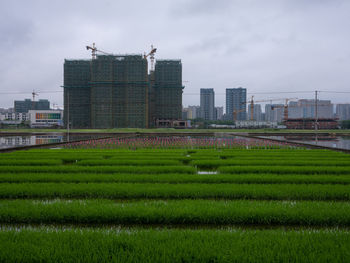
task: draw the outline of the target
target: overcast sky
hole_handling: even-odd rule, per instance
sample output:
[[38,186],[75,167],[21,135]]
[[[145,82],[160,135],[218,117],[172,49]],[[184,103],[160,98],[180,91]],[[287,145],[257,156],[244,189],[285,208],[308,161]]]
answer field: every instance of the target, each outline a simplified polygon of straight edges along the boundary
[[[149,50],[152,43],[157,49],[156,59],[181,59],[183,64],[183,78],[185,87],[183,98],[184,106],[199,104],[199,88],[214,88],[216,95],[216,106],[225,106],[225,88],[243,87],[258,100],[290,97],[313,98],[314,93],[292,94],[257,94],[262,92],[321,91],[350,91],[350,0],[166,0],[129,1],[49,0],[13,0],[9,1],[3,0],[0,11],[0,107],[12,107],[15,99],[31,98],[32,89],[39,93],[38,99],[49,99],[52,103],[63,104],[63,94],[60,87],[63,83],[63,64],[65,58],[88,59],[91,55],[84,47],[95,42],[99,49],[118,54],[133,53],[142,53]],[[320,99],[331,99],[336,103],[350,103],[350,94],[320,92]],[[18,92],[23,94],[5,94]]]

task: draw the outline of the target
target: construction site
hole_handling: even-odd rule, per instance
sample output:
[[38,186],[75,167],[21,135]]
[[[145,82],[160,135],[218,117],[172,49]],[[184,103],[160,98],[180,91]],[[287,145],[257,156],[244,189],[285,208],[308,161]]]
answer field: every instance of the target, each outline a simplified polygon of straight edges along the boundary
[[[92,59],[82,60],[64,60],[64,114],[65,126],[69,128],[149,128],[156,127],[160,120],[172,121],[181,119],[182,109],[182,94],[184,88],[182,84],[182,65],[181,60],[155,60],[156,49],[152,45],[149,54],[138,54],[114,55],[100,50],[94,45],[85,47],[91,51]],[[150,70],[148,66],[148,59],[150,59]]]
[[[302,99],[295,101],[299,98],[283,98],[255,101],[253,95],[249,101],[238,103],[239,107],[244,109],[238,109],[237,105],[233,106],[234,110],[232,115],[237,127],[244,127],[248,128],[255,127],[263,127],[266,123],[259,121],[256,116],[258,115],[256,111],[259,109],[257,102],[271,102],[265,106],[265,119],[270,123],[272,115],[280,115],[281,120],[276,122],[280,122],[288,129],[337,129],[339,125],[338,122],[338,118],[333,117],[333,105],[330,100],[319,100],[317,97],[317,90],[316,92],[314,100]],[[245,105],[248,105],[248,120],[246,121],[239,118],[238,114],[246,113]],[[284,100],[285,104],[271,104],[275,100]]]

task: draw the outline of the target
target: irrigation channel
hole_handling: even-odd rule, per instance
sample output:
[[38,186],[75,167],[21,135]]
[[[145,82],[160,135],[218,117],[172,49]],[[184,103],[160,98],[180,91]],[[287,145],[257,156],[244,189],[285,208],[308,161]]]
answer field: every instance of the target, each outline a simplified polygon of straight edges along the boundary
[[298,147],[299,143],[282,141],[278,138],[257,138],[253,135],[215,134],[148,134],[120,134],[116,137],[103,133],[104,137],[82,138],[68,142],[60,142],[8,149],[0,154],[0,262],[336,262],[350,262],[350,155],[344,152],[312,147]]

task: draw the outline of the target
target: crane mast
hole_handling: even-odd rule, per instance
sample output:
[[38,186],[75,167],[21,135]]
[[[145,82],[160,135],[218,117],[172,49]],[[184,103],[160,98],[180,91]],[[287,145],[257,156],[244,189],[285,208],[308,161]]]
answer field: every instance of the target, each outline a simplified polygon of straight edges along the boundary
[[91,50],[92,59],[96,59],[97,55],[96,57],[97,54],[95,53],[99,52],[106,55],[112,55],[114,54],[108,53],[107,52],[97,49],[98,48],[94,45],[96,44],[94,42],[92,46],[86,46],[87,51],[88,50]]
[[153,47],[155,46],[151,45],[151,50],[146,56],[146,53],[144,53],[144,59],[147,59],[147,57],[150,57],[151,64],[150,71],[154,71],[154,66],[155,54],[157,50],[158,49]]

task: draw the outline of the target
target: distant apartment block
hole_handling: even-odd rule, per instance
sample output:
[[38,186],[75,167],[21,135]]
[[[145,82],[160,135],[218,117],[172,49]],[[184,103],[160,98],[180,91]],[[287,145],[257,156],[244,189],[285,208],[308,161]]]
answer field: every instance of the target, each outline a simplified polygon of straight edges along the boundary
[[338,120],[350,120],[350,104],[337,104],[336,107],[336,117],[340,119]]
[[[288,118],[292,119],[305,118],[315,118],[316,116],[316,104],[314,99],[302,99],[295,102],[289,102],[288,107]],[[329,119],[334,117],[333,109],[333,105],[330,100],[317,100],[317,118]]]
[[30,110],[49,110],[50,108],[50,103],[49,101],[45,99],[41,99],[38,101],[33,101],[30,99],[25,99],[24,101],[20,101],[18,100],[14,101],[14,109],[16,113],[26,113]]
[[194,119],[199,118],[200,114],[200,106],[188,106],[188,119]]
[[246,120],[246,108],[247,96],[247,92],[245,88],[233,88],[231,89],[226,89],[226,115],[228,120],[234,120],[234,117],[237,116],[237,120]]
[[[259,104],[254,104],[253,107],[253,120],[256,121],[260,121],[264,120],[262,118],[262,112],[261,105]],[[248,116],[247,116],[250,121],[251,119],[251,106],[252,105],[248,104]]]
[[282,104],[266,104],[265,107],[265,121],[272,122],[282,122],[283,118],[284,105]]
[[223,107],[215,107],[215,119],[218,120],[223,120]]
[[0,121],[16,121],[20,123],[21,122],[27,121],[29,118],[29,117],[28,113],[21,113],[7,112],[5,113],[0,113]]
[[215,117],[215,94],[213,89],[200,89],[200,114],[202,119],[207,120],[213,120],[217,119]]

